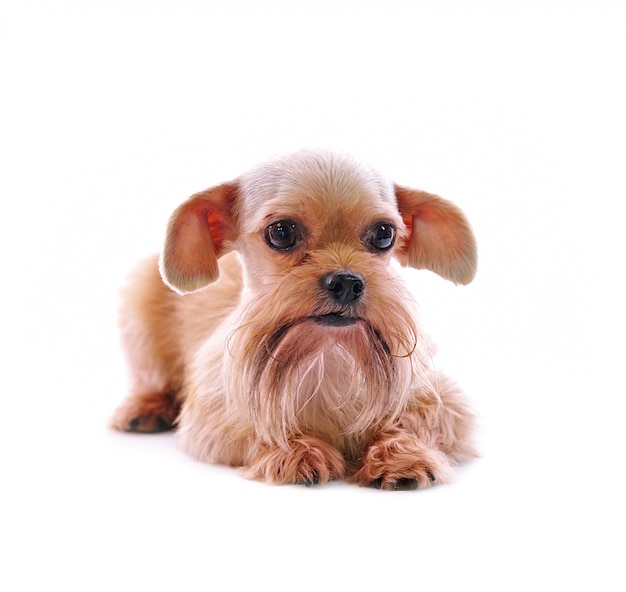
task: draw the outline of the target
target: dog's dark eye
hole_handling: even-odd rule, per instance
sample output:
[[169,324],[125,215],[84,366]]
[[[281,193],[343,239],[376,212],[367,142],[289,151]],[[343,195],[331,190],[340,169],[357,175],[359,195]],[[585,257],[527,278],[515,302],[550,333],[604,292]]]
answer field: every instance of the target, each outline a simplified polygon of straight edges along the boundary
[[280,220],[269,225],[265,230],[265,239],[268,245],[273,249],[279,251],[287,251],[294,247],[299,241],[301,237],[300,232],[296,223],[290,220]]
[[391,248],[395,241],[395,228],[392,224],[386,223],[376,223],[370,230],[367,236],[367,242],[371,249],[377,252],[383,252]]

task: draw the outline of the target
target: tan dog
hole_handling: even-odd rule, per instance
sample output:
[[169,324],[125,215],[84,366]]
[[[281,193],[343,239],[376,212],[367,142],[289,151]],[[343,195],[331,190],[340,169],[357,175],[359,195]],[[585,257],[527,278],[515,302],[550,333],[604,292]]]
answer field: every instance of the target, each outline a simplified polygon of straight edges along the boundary
[[196,194],[180,206],[171,217],[159,267],[155,258],[142,265],[125,294],[122,315],[123,336],[134,379],[132,393],[113,418],[112,425],[119,430],[150,432],[177,427],[183,449],[200,460],[242,467],[246,476],[276,483],[319,483],[344,477],[358,484],[393,490],[420,487],[449,480],[451,465],[475,455],[470,439],[473,422],[461,392],[450,380],[433,369],[431,347],[417,321],[416,306],[390,259],[412,267],[429,269],[454,282],[465,284],[472,280],[476,265],[475,239],[464,215],[452,204],[432,194],[400,187],[344,156],[318,151],[305,151],[264,164],[236,180]]

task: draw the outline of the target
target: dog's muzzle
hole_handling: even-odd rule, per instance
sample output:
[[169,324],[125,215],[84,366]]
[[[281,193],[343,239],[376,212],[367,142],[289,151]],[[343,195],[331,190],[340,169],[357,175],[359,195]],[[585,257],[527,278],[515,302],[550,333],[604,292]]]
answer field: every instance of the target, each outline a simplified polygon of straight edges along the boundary
[[365,289],[365,284],[362,276],[354,272],[345,271],[326,273],[320,280],[320,284],[325,293],[333,305],[339,308],[337,311],[315,317],[316,323],[323,325],[336,327],[349,326],[359,321],[358,317],[351,314],[350,309],[354,307],[360,299]]

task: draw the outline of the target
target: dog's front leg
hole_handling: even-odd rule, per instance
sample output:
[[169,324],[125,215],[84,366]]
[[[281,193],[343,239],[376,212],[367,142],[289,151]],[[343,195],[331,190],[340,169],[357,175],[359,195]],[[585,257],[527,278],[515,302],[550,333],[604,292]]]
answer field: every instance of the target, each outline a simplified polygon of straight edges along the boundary
[[400,490],[421,488],[448,481],[450,477],[450,461],[444,453],[423,443],[416,435],[401,427],[394,427],[377,433],[364,455],[361,466],[351,479],[355,484],[390,490]]
[[330,480],[343,478],[346,473],[346,463],[342,454],[334,447],[316,436],[308,434],[303,434],[292,438],[284,445],[276,445],[260,444],[257,452],[248,466],[244,468],[243,475],[249,478],[277,484],[303,484],[307,485],[324,483]]
[[474,420],[465,403],[465,397],[456,384],[442,374],[434,373],[429,377],[432,389],[427,392],[416,392],[412,403],[393,426],[382,428],[376,432],[363,456],[361,466],[351,478],[357,484],[378,487],[382,489],[414,489],[450,481],[452,464],[477,456],[471,440]]

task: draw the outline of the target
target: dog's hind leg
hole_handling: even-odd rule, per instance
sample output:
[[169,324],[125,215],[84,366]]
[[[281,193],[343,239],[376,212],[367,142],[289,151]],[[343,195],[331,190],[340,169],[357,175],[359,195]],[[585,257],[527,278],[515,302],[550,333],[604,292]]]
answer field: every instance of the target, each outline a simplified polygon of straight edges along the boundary
[[179,351],[180,324],[176,321],[177,295],[164,285],[160,277],[156,258],[143,262],[134,274],[122,297],[120,320],[122,339],[131,372],[132,387],[129,395],[115,413],[111,421],[111,427],[122,431],[143,432],[158,432],[172,429],[180,410],[180,402],[177,395],[180,388],[182,368]]

